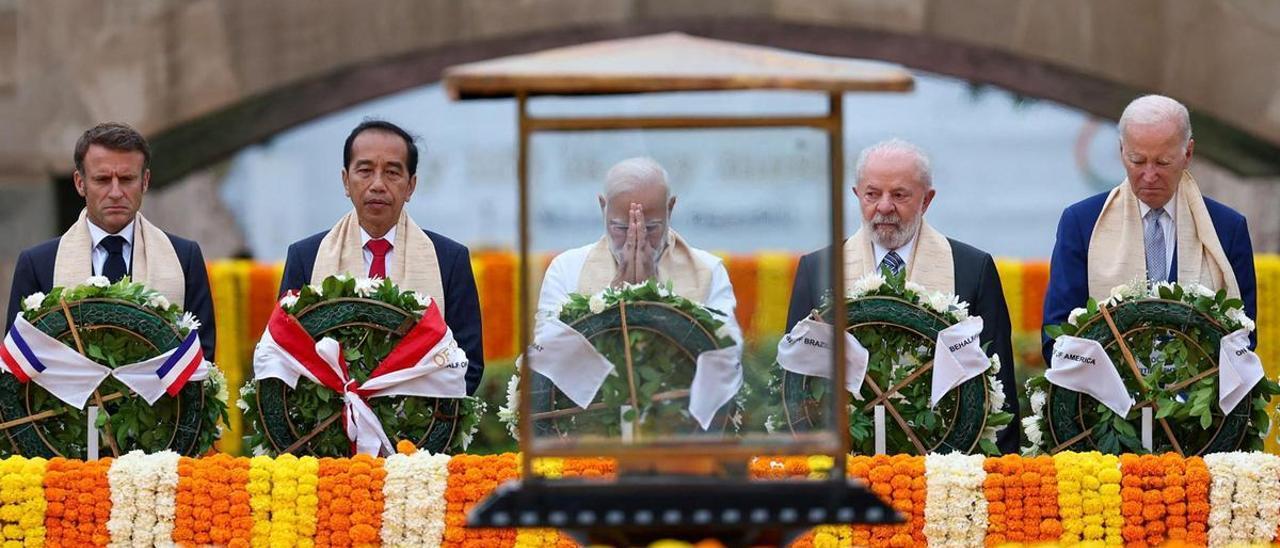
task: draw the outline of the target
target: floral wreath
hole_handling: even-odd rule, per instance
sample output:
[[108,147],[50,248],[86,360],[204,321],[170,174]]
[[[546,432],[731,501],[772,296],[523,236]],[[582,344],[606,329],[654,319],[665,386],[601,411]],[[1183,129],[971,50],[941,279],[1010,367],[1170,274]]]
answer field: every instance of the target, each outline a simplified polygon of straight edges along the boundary
[[[639,382],[636,387],[638,399],[646,404],[622,413],[615,411],[621,406],[628,404],[631,388],[626,377],[613,371],[604,382],[593,405],[614,411],[584,413],[537,421],[535,428],[539,435],[577,435],[589,432],[615,437],[621,435],[621,422],[633,420],[638,412],[643,424],[664,424],[693,432],[696,424],[682,404],[670,404],[679,400],[662,398],[662,394],[690,387],[694,370],[691,358],[696,359],[695,344],[715,349],[736,344],[725,320],[726,314],[675,294],[670,283],[663,284],[650,280],[639,284],[627,284],[619,288],[607,288],[592,295],[571,293],[556,315],[559,320],[583,333],[598,351],[614,364],[624,364],[624,349],[619,337],[599,336],[589,324],[591,319],[620,313],[619,309],[625,306],[629,318],[643,307],[664,308],[668,313],[655,320],[652,328],[632,328],[630,334],[632,359]],[[547,378],[537,374],[533,377],[535,398],[534,413],[550,410],[576,408]],[[523,368],[518,367],[507,385],[507,403],[498,411],[498,417],[513,437],[518,438],[519,384]],[[731,404],[721,409],[714,423],[738,429],[742,420],[741,408],[743,395],[741,391]],[[686,329],[695,340],[678,340],[666,334],[682,328],[671,322],[692,323],[700,329]]]
[[[888,454],[914,454],[955,451],[993,455],[1001,453],[996,443],[998,432],[1012,422],[1013,414],[1003,411],[1005,396],[998,374],[1001,364],[998,354],[989,354],[990,367],[982,374],[953,389],[933,409],[929,407],[932,371],[919,372],[933,360],[934,338],[940,330],[969,319],[968,304],[949,293],[928,291],[923,285],[906,280],[905,272],[894,274],[885,269],[861,277],[845,292],[848,331],[871,353],[860,400],[851,398],[848,408],[853,454],[873,454],[874,446],[873,402],[886,405],[886,450]],[[795,433],[829,424],[822,416],[830,408],[826,401],[831,385],[829,380],[793,373],[775,365],[769,385],[772,393],[783,401],[785,415],[772,414],[765,421],[769,432],[790,430]],[[834,313],[829,293],[815,312],[829,323]],[[870,385],[886,393],[878,399]]]
[[[45,334],[56,338],[73,349],[82,344],[84,357],[110,368],[151,359],[175,348],[191,333],[200,329],[200,321],[160,293],[127,277],[113,284],[104,276],[92,276],[78,286],[53,288],[48,294],[38,292],[27,296],[21,301],[22,317]],[[109,436],[106,445],[121,454],[135,450],[154,453],[172,449],[191,456],[206,453],[221,435],[222,426],[227,420],[227,382],[219,368],[211,366],[206,380],[185,383],[176,396],[162,395],[153,406],[114,377],[103,379],[91,404],[106,404],[97,419],[97,427]],[[14,375],[4,374],[0,376],[0,423],[25,419],[28,429],[16,424],[4,432],[11,444],[0,444],[0,455],[85,457],[87,449],[87,411],[66,404],[35,383],[20,383]]]
[[[326,336],[339,341],[353,381],[364,384],[375,367],[399,344],[405,327],[418,320],[431,302],[430,297],[416,291],[403,291],[389,279],[353,277],[340,273],[287,294],[278,301],[284,313],[295,316],[312,337]],[[352,455],[352,446],[340,420],[343,414],[342,395],[302,377],[293,390],[277,379],[250,380],[242,387],[237,405],[243,411],[248,424],[248,443],[255,455],[290,453],[337,457]],[[406,396],[371,397],[368,402],[391,440],[408,440],[432,452],[462,452],[469,446],[487,406],[475,396],[455,399]]]
[[[1178,284],[1166,282],[1151,284],[1139,280],[1115,287],[1101,303],[1090,297],[1085,307],[1073,309],[1066,323],[1046,326],[1045,333],[1054,339],[1065,335],[1100,341],[1128,389],[1138,403],[1124,418],[1086,395],[1053,385],[1041,374],[1025,383],[1032,413],[1022,419],[1024,454],[1094,449],[1107,453],[1146,453],[1138,431],[1142,407],[1155,404],[1154,419],[1163,423],[1153,428],[1153,452],[1178,451],[1185,455],[1240,450],[1261,450],[1270,419],[1266,408],[1271,396],[1280,394],[1280,385],[1264,377],[1249,396],[1249,405],[1239,405],[1229,414],[1220,413],[1218,399],[1217,354],[1222,336],[1240,329],[1255,330],[1255,324],[1244,312],[1242,300],[1228,297],[1225,290],[1214,291],[1197,283]],[[1136,380],[1103,313],[1111,316],[1135,359],[1146,367],[1141,384]]]

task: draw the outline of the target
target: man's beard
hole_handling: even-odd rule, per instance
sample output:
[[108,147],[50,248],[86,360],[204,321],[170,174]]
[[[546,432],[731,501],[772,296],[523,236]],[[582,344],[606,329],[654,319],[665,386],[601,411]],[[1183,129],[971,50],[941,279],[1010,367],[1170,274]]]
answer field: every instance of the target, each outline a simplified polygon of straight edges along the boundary
[[[886,249],[892,250],[897,249],[908,243],[917,233],[922,223],[922,216],[917,216],[910,226],[904,226],[898,214],[882,215],[877,213],[869,222],[871,226],[873,238],[875,242]],[[876,225],[882,223],[895,225],[881,227]]]

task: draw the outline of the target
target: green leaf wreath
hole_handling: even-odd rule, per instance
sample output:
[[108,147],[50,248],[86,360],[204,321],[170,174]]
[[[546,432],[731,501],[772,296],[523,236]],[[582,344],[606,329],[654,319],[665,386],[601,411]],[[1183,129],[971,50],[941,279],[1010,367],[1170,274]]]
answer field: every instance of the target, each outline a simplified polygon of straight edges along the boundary
[[[883,269],[865,275],[846,290],[846,308],[850,318],[850,333],[870,352],[866,378],[860,390],[861,399],[850,398],[848,409],[852,451],[856,454],[874,454],[874,411],[863,407],[875,398],[870,382],[885,390],[904,382],[918,369],[933,359],[935,341],[924,336],[910,324],[927,324],[941,329],[969,318],[967,304],[954,295],[929,291],[921,285],[906,280],[905,272],[893,274]],[[928,451],[978,451],[990,455],[999,454],[996,435],[1013,420],[1013,414],[1003,411],[1005,396],[998,374],[1001,365],[998,355],[990,354],[990,367],[984,374],[949,392],[935,408],[930,408],[932,370],[925,372],[887,399]],[[829,380],[790,373],[775,364],[769,386],[775,398],[784,400],[788,415],[771,415],[766,420],[766,427],[770,432],[821,428],[830,423],[827,414],[832,386]],[[885,433],[887,454],[920,452],[886,408]],[[963,423],[962,429],[979,424],[976,447],[951,447],[949,433]],[[891,321],[858,321],[859,315],[873,308],[888,310]],[[824,296],[816,313],[829,323],[835,317],[830,294]],[[966,385],[981,382],[985,390],[970,394],[974,401],[960,401]]]
[[[634,329],[628,333],[637,379],[637,400],[643,402],[639,409],[617,410],[630,403],[630,389],[627,378],[616,369],[605,379],[595,402],[604,404],[605,410],[543,420],[540,426],[558,434],[620,436],[623,422],[639,418],[647,434],[659,436],[687,434],[689,425],[696,424],[686,410],[686,398],[653,402],[653,396],[674,390],[686,389],[691,385],[695,368],[686,349],[664,335],[653,331]],[[584,319],[616,308],[623,304],[661,304],[673,308],[689,318],[714,338],[716,348],[723,348],[736,344],[726,323],[726,314],[675,294],[670,283],[663,284],[651,280],[640,284],[627,284],[620,288],[609,288],[593,295],[571,294],[560,310],[557,319],[571,326]],[[517,437],[520,367],[508,383],[507,403],[497,414],[513,437]],[[601,336],[589,340],[598,352],[620,368],[627,358],[621,336]],[[735,430],[740,426],[741,416],[739,402],[730,403],[729,422]],[[572,402],[561,396],[564,408],[573,407]]]
[[[339,457],[351,455],[351,442],[340,419],[343,408],[343,396],[302,376],[294,389],[288,391],[286,399],[274,405],[283,405],[284,409],[260,409],[259,383],[251,379],[241,390],[241,397],[237,404],[244,412],[247,422],[247,441],[254,454],[278,454],[287,448],[274,446],[267,436],[267,425],[263,423],[263,413],[286,413],[288,421],[299,434],[305,434],[327,422],[327,426],[296,452],[319,456]],[[468,447],[485,410],[484,402],[472,396],[456,400],[405,396],[386,396],[367,399],[368,403],[377,416],[390,440],[409,440],[421,445],[433,434],[434,419],[446,414],[443,406],[456,406],[457,422],[445,430],[446,440],[438,447],[426,446],[433,451],[461,452]],[[413,291],[403,291],[389,279],[355,278],[341,274],[325,278],[320,285],[309,285],[282,298],[280,304],[285,313],[297,316],[322,305],[353,299],[383,303],[419,319],[430,302],[429,297]],[[359,383],[364,383],[375,368],[400,343],[400,335],[349,323],[323,335],[339,341],[352,378]]]
[[[151,406],[113,377],[106,377],[96,392],[108,400],[97,420],[97,426],[104,436],[108,429],[122,454],[135,449],[150,453],[173,449],[192,455],[204,454],[215,443],[227,418],[227,391],[225,377],[216,366],[210,368],[209,378],[198,383],[190,383],[177,398],[165,394]],[[22,299],[22,314],[25,319],[40,327],[40,319],[52,314],[51,319],[61,320],[63,301],[75,317],[82,302],[91,302],[138,309],[159,317],[176,336],[173,340],[179,341],[200,326],[199,321],[157,292],[126,277],[113,285],[106,277],[94,276],[79,286],[53,288],[49,294],[37,293]],[[38,426],[43,443],[63,456],[83,458],[86,454],[87,428],[86,410],[73,408],[34,383],[26,385],[28,401],[21,402],[23,388],[12,375],[0,375],[0,393],[4,394],[2,404],[6,420],[23,407],[30,416],[53,411],[57,416],[39,421]],[[86,357],[99,364],[112,368],[153,358],[172,348],[156,349],[144,335],[133,331],[136,326],[110,324],[87,325],[77,320],[77,329]],[[180,414],[190,412],[181,408],[180,400],[187,397],[203,398],[203,406],[195,406],[200,417],[187,417],[182,424],[195,425],[194,440],[186,447],[173,447]],[[31,452],[32,448],[15,441],[15,445],[0,444],[0,455]],[[74,337],[68,332],[59,339],[71,348],[76,348]],[[186,431],[183,438],[189,440],[191,431]],[[11,441],[19,436],[9,431]],[[95,405],[93,398],[87,405]]]
[[[1108,355],[1136,402],[1155,401],[1154,419],[1166,420],[1184,452],[1191,454],[1206,450],[1261,450],[1270,421],[1266,407],[1271,397],[1280,393],[1280,385],[1264,377],[1246,401],[1225,417],[1218,407],[1218,375],[1206,373],[1217,365],[1217,352],[1222,336],[1242,328],[1252,331],[1255,323],[1245,315],[1241,299],[1228,297],[1225,290],[1213,291],[1197,283],[1180,284],[1135,282],[1116,287],[1101,304],[1091,297],[1085,306],[1072,311],[1066,323],[1046,326],[1045,333],[1054,338],[1064,335],[1113,341],[1113,336],[1100,308],[1106,307],[1117,323],[1124,322],[1124,338],[1150,391],[1145,397],[1140,394],[1139,385],[1118,344],[1103,344]],[[1086,444],[1106,453],[1147,453],[1140,440],[1141,406],[1135,406],[1127,416],[1120,416],[1088,396],[1056,388],[1042,375],[1027,380],[1027,391],[1032,412],[1023,418],[1024,454],[1037,454],[1052,450],[1075,437],[1054,432],[1046,412],[1052,406],[1056,413],[1078,416],[1080,424],[1089,426],[1088,439],[1073,443],[1068,449],[1087,450]],[[1160,425],[1153,425],[1153,453],[1176,450]],[[1239,435],[1230,440],[1220,435],[1224,428]]]

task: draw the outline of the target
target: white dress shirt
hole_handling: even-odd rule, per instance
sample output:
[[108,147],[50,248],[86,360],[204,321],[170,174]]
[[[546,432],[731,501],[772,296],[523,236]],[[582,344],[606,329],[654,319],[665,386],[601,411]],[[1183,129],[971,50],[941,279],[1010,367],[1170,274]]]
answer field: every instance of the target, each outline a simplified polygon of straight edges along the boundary
[[[917,229],[917,234],[910,239],[907,243],[900,247],[892,250],[896,252],[903,262],[903,267],[904,271],[910,264],[914,247],[919,232]],[[891,250],[883,247],[872,238],[873,250],[875,257],[875,261],[874,271],[879,273],[881,264],[884,258]]]
[[[370,240],[375,239],[371,236],[361,227],[361,237],[362,255],[364,260],[365,270],[362,274],[367,276],[373,260],[373,253],[365,246]],[[396,227],[392,225],[391,229],[381,238],[388,241],[392,246],[385,257],[385,265],[389,274],[392,262],[396,252],[394,246],[396,235]]]
[[96,275],[101,275],[108,254],[107,250],[100,245],[103,239],[111,235],[119,235],[125,239],[125,243],[122,247],[122,253],[124,260],[127,274],[131,274],[132,243],[134,236],[134,226],[136,221],[131,221],[119,232],[115,234],[109,233],[96,225],[90,220],[86,219],[93,244],[91,256],[93,271]]
[[[577,293],[581,272],[591,250],[597,243],[568,250],[556,256],[551,262],[544,276],[538,302],[537,318],[556,317],[571,293]],[[708,252],[694,248],[690,248],[696,259],[711,270],[710,288],[707,300],[703,305],[724,313],[728,317],[722,318],[731,331],[735,340],[741,341],[741,331],[735,315],[736,300],[726,268],[720,258]]]
[[[1176,244],[1176,229],[1177,195],[1176,190],[1164,208],[1164,212],[1160,217],[1161,228],[1164,234],[1166,271],[1169,279],[1174,279],[1177,274],[1172,272],[1172,266]],[[1146,229],[1146,215],[1152,208],[1139,199],[1140,214],[1143,221],[1143,233],[1145,239]]]

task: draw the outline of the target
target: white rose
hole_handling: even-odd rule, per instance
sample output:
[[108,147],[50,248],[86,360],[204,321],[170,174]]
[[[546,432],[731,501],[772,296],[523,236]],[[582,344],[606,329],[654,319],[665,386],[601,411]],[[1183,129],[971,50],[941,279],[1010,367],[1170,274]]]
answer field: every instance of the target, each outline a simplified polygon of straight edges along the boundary
[[596,293],[590,297],[588,304],[590,312],[594,314],[598,314],[604,311],[606,304],[602,293]]
[[1047,394],[1042,391],[1034,391],[1029,398],[1032,409],[1034,415],[1039,416],[1043,414],[1043,409],[1047,399]]
[[26,297],[22,302],[24,310],[34,310],[39,308],[46,296],[43,292],[37,292]]
[[1216,296],[1216,292],[1201,284],[1193,282],[1185,285],[1184,289],[1194,295],[1201,297],[1212,298]]
[[104,276],[92,276],[86,279],[85,284],[88,285],[100,288],[105,288],[110,286],[111,284],[110,280]]
[[184,312],[182,316],[178,321],[178,327],[187,329],[189,331],[197,331],[201,326],[201,322],[190,312]]
[[149,299],[148,304],[151,307],[163,310],[167,310],[171,305],[170,301],[162,294],[157,293]]
[[1022,419],[1022,424],[1026,440],[1030,443],[1032,447],[1039,447],[1043,440],[1043,433],[1040,427],[1040,422],[1039,417],[1033,416],[1029,416]]
[[1232,308],[1226,311],[1226,316],[1231,320],[1239,324],[1243,327],[1250,331],[1254,330],[1255,326],[1254,322],[1246,315],[1243,309],[1239,308]]
[[1067,320],[1069,324],[1075,326],[1080,325],[1077,323],[1079,318],[1088,312],[1086,308],[1074,308],[1070,313]]
[[355,292],[358,296],[367,298],[374,294],[378,285],[382,280],[379,278],[358,278],[355,282]]
[[299,299],[299,295],[295,292],[289,291],[285,296],[280,299],[279,304],[282,308],[286,308],[293,307],[297,303]]
[[427,295],[417,291],[413,291],[413,298],[417,301],[418,305],[424,307],[424,308],[429,307],[432,302],[432,298]]
[[908,280],[905,284],[905,289],[918,295],[922,295],[926,293],[927,289],[923,286],[917,283]]
[[989,393],[990,406],[989,408],[991,412],[1001,411],[1005,402],[1005,396],[1002,381],[998,378],[994,378],[991,383]]
[[934,310],[940,313],[944,313],[948,312],[952,301],[951,295],[939,292],[935,292],[929,294],[925,300],[928,305]]
[[885,284],[885,278],[878,272],[870,272],[857,280],[854,284],[854,291],[864,295],[879,289]]
[[318,284],[310,284],[308,287],[318,296],[323,296],[323,287]]

